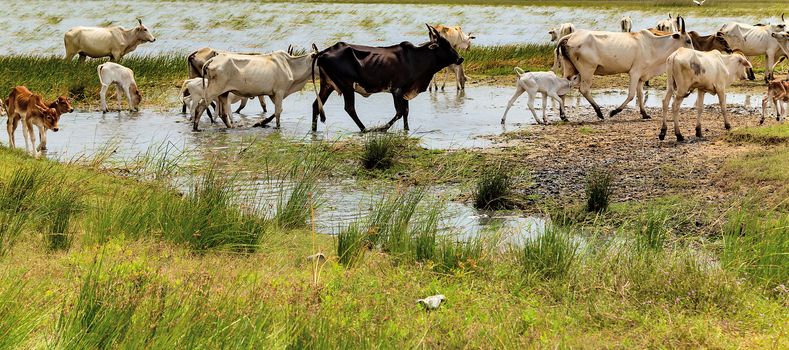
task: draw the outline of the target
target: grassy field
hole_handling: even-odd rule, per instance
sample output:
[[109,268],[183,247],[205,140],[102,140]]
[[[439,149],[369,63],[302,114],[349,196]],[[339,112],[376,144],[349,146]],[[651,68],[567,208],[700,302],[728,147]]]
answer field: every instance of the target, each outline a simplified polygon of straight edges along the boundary
[[[388,143],[364,138],[344,142],[299,144],[273,137],[203,158],[169,162],[155,155],[121,164],[107,162],[103,155],[74,164],[57,164],[0,147],[0,348],[205,348],[228,347],[292,348],[396,348],[648,347],[787,348],[789,263],[789,213],[779,197],[751,196],[704,209],[697,198],[672,197],[643,202],[612,203],[608,212],[586,214],[583,204],[566,203],[543,209],[552,213],[555,225],[520,248],[502,246],[499,234],[461,242],[438,233],[441,204],[427,196],[422,187],[444,181],[474,187],[475,170],[493,162],[504,166],[522,150],[512,149],[498,155],[423,150],[398,137],[401,151],[391,154],[375,150]],[[323,210],[322,184],[348,176],[363,182],[391,183],[393,189],[373,205],[373,214],[341,228],[339,236],[318,235],[310,228],[311,214]],[[786,148],[778,146],[773,153],[731,159],[730,169],[762,169],[730,172],[731,180],[746,188],[768,185],[786,192]],[[282,192],[274,213],[250,198],[238,198],[234,186],[241,169],[262,178],[289,179],[297,191]],[[426,312],[414,301],[439,292],[448,298],[438,311]],[[372,157],[388,158],[387,169],[366,166]],[[191,184],[183,194],[170,185],[174,179]],[[325,253],[326,261],[310,262],[304,258],[317,252]],[[780,125],[758,133],[787,134]],[[698,223],[700,213],[716,219]],[[449,168],[467,168],[468,173],[455,173]]]

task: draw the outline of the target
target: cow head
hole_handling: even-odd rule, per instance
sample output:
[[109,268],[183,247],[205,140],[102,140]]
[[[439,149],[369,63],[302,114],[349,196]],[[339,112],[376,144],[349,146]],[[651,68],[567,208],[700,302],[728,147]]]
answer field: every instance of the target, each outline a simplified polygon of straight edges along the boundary
[[132,99],[132,106],[130,106],[133,110],[137,110],[140,108],[138,108],[142,98],[142,95],[138,88],[136,84],[132,84],[130,87],[130,91],[132,96],[131,101]]
[[736,50],[731,54],[726,56],[728,69],[735,74],[738,80],[744,80],[749,78],[748,73],[750,71],[753,69],[752,65],[742,51]]
[[475,39],[475,36],[472,36],[471,33],[464,33],[462,30],[460,26],[455,27],[460,37],[460,43],[455,47],[459,50],[466,50],[470,49],[471,45],[471,40]]
[[671,37],[680,42],[680,47],[686,47],[684,48],[694,49],[693,44],[690,35],[686,32],[686,28],[684,18],[680,16],[677,17],[678,29],[679,33],[674,33]]
[[51,108],[55,108],[60,114],[65,113],[70,113],[74,110],[69,100],[64,96],[60,96],[48,106]]
[[150,33],[147,27],[142,24],[141,19],[137,18],[138,22],[139,25],[134,28],[133,30],[138,41],[149,42],[155,42],[156,40],[154,36]]
[[554,28],[552,31],[551,29],[548,33],[551,37],[551,41],[553,42],[557,40],[558,40],[558,34],[556,30]]
[[723,34],[721,32],[717,32],[713,37],[712,35],[712,48],[724,52],[728,53],[732,53],[733,51],[729,45]]
[[427,24],[426,25],[429,31],[430,42],[428,44],[428,48],[434,52],[438,60],[438,63],[447,66],[453,64],[461,64],[464,60],[451,45],[448,40],[441,36],[435,28]]
[[40,111],[42,112],[42,117],[43,126],[47,129],[52,130],[55,132],[59,131],[58,124],[60,113],[54,108],[48,108],[40,107]]

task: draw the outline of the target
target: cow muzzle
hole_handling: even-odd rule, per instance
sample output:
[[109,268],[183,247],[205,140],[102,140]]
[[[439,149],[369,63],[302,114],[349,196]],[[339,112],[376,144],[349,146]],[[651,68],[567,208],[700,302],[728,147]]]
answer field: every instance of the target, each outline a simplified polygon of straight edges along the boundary
[[455,63],[455,64],[459,65],[463,63],[464,62],[464,58],[463,57],[459,57]]
[[60,129],[56,127],[52,129],[54,132],[58,132],[59,130]]

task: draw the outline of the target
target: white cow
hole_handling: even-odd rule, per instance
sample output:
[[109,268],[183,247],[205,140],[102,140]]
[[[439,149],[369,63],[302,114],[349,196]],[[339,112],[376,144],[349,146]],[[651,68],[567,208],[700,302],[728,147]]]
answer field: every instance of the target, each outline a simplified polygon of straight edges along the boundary
[[576,28],[573,23],[562,23],[557,29],[553,29],[548,32],[551,37],[551,41],[554,42],[576,31]]
[[[528,107],[537,123],[548,124],[546,116],[547,106],[547,97],[551,97],[552,100],[558,102],[560,107],[560,119],[566,120],[564,108],[564,96],[571,91],[573,87],[577,86],[580,79],[579,75],[574,76],[569,79],[559,77],[553,72],[526,72],[518,67],[513,68],[518,77],[516,84],[516,91],[513,97],[509,101],[501,120],[501,124],[505,124],[507,114],[510,109],[519,96],[526,92],[529,94]],[[538,92],[542,95],[542,122],[534,110],[533,103]]]
[[142,23],[138,18],[139,25],[132,29],[128,30],[117,26],[104,28],[96,27],[75,27],[66,32],[64,36],[65,52],[66,50],[65,59],[70,60],[78,53],[80,62],[84,61],[86,57],[96,58],[105,57],[110,57],[110,61],[117,61],[121,60],[123,56],[136,49],[139,44],[147,42],[154,42],[156,39]]
[[701,116],[703,109],[704,94],[708,93],[717,94],[724,119],[724,126],[727,131],[731,128],[726,107],[726,88],[737,80],[742,80],[747,78],[746,70],[753,67],[746,56],[738,51],[731,54],[726,54],[716,50],[705,52],[690,49],[680,48],[670,55],[666,61],[667,77],[667,91],[663,101],[662,118],[662,124],[659,136],[660,140],[664,140],[667,129],[666,118],[669,103],[673,97],[672,112],[675,136],[679,142],[684,140],[678,125],[678,117],[679,109],[684,98],[697,89],[698,93],[696,104],[697,113],[696,136],[702,138],[701,125]]
[[[468,50],[471,46],[471,40],[477,38],[469,33],[464,33],[460,26],[449,27],[441,25],[434,27],[444,39],[445,38],[455,50],[459,52]],[[456,78],[456,90],[464,90],[467,78],[462,65],[457,65],[453,64],[446,68],[445,72],[446,72],[440,89],[443,91],[447,80],[450,73],[454,73]],[[438,86],[435,77],[429,87],[429,89],[438,91]]]
[[679,19],[682,17],[678,16],[677,18],[672,18],[672,14],[671,16],[670,12],[668,18],[659,21],[656,27],[656,30],[671,33],[676,33],[679,28]]
[[119,64],[111,62],[107,62],[98,66],[97,70],[101,86],[100,95],[102,112],[107,112],[108,108],[106,102],[106,95],[107,91],[111,85],[115,85],[118,105],[118,109],[122,110],[121,91],[125,94],[128,102],[128,106],[131,111],[137,111],[142,97],[134,78],[134,74],[132,70]]
[[579,90],[592,106],[599,118],[603,119],[602,111],[590,94],[591,84],[595,75],[609,75],[628,73],[630,78],[629,93],[623,104],[610,112],[610,116],[614,116],[623,110],[636,94],[642,118],[648,119],[649,117],[644,108],[643,99],[643,83],[655,76],[664,73],[666,58],[680,47],[693,48],[691,39],[685,30],[684,18],[679,17],[680,24],[680,33],[664,36],[657,36],[646,30],[633,33],[589,31],[581,30],[560,40],[558,47],[557,59],[561,59],[565,78],[580,74]]
[[[180,95],[183,105],[187,107],[190,112],[194,112],[204,94],[203,79],[201,78],[191,78],[193,79],[188,79],[183,82]],[[241,105],[236,112],[237,113],[242,109],[249,99],[238,96],[232,93],[228,93],[228,102],[230,105],[241,102]],[[209,108],[205,108],[211,123],[215,122]],[[264,97],[260,96],[260,100]]]
[[632,20],[630,16],[625,16],[620,19],[620,28],[622,32],[631,32],[632,30]]
[[736,22],[731,22],[723,25],[719,30],[732,49],[739,50],[749,57],[766,55],[765,81],[770,81],[773,77],[773,68],[777,60],[783,56],[788,55],[786,51],[772,34],[777,33],[785,32],[787,27],[782,14],[782,21],[777,24],[755,26]]
[[312,76],[312,67],[313,59],[317,54],[317,48],[313,44],[314,53],[297,56],[293,56],[283,51],[276,51],[270,54],[254,55],[220,54],[210,59],[203,67],[203,78],[206,84],[203,97],[193,113],[193,130],[198,131],[199,116],[206,107],[207,102],[219,98],[217,113],[228,128],[233,128],[232,121],[228,117],[228,93],[249,98],[264,95],[268,95],[275,103],[275,114],[254,125],[264,126],[276,117],[276,127],[280,128],[280,117],[282,113],[282,103],[285,97],[302,89],[306,83]]

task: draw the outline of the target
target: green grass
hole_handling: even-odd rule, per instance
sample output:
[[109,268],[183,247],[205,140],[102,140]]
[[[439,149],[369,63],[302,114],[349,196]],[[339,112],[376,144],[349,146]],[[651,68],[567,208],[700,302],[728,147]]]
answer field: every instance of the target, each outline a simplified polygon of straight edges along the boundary
[[736,212],[729,221],[724,229],[723,251],[721,255],[723,263],[729,268],[771,289],[789,280],[789,215],[785,214],[775,218],[771,217],[754,209]]
[[486,167],[477,181],[473,194],[474,202],[474,207],[480,209],[490,209],[495,210],[512,208],[513,202],[513,186],[514,182],[509,169],[500,163],[499,165]]
[[784,144],[789,143],[789,123],[781,123],[767,126],[749,127],[738,128],[727,134],[727,140],[734,142],[750,142],[762,144]]
[[586,209],[589,212],[595,212],[599,213],[608,209],[609,204],[613,189],[613,174],[603,169],[594,169],[585,177]]
[[394,164],[395,158],[402,148],[406,146],[402,136],[386,133],[374,133],[366,136],[363,146],[363,150],[360,161],[363,167],[368,170],[377,169],[388,169]]
[[578,245],[566,231],[556,226],[548,226],[543,233],[531,238],[525,240],[520,262],[525,273],[536,275],[545,279],[561,278],[567,275],[570,271],[577,259]]

